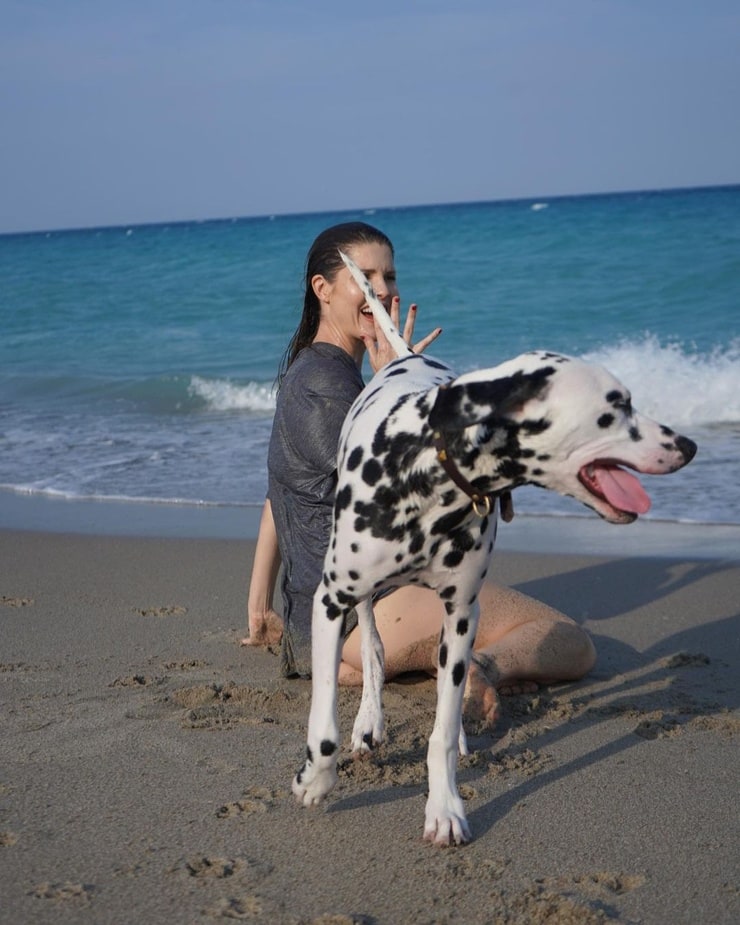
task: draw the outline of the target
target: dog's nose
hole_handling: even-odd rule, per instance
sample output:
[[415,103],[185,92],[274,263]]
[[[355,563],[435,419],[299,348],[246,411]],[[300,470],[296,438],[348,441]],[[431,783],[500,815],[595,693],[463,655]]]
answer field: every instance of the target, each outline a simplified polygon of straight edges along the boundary
[[689,438],[680,435],[676,437],[675,443],[684,457],[686,463],[690,462],[696,454],[697,448],[697,444]]

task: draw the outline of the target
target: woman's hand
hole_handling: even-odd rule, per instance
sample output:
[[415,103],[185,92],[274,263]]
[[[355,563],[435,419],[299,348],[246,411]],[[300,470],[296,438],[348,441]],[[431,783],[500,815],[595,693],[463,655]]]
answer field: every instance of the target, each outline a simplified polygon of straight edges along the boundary
[[[363,338],[372,370],[376,373],[389,362],[398,356],[390,344],[379,326],[375,323],[375,339],[368,337]],[[414,353],[419,354],[441,334],[442,328],[436,328],[432,332],[415,344],[412,343],[413,334],[417,315],[417,305],[413,302],[409,307],[402,334],[403,338]],[[400,298],[396,295],[392,300],[390,315],[391,320],[398,330],[401,331],[400,316]]]
[[259,614],[250,612],[248,616],[248,629],[249,635],[241,640],[240,645],[245,646],[267,646],[279,644],[283,633],[283,620],[276,611],[270,609]]

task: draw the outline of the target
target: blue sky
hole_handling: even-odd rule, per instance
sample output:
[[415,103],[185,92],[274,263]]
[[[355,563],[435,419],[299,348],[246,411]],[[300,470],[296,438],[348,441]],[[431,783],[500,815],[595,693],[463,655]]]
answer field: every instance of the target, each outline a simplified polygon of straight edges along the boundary
[[0,232],[522,197],[740,182],[740,4],[735,0],[382,0],[377,2],[272,0],[63,0],[0,0]]

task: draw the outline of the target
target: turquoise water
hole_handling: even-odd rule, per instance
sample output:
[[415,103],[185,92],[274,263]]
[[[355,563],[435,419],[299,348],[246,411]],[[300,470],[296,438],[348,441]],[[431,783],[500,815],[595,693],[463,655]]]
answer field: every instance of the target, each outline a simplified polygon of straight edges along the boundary
[[[740,430],[740,187],[395,209],[0,236],[0,506],[9,493],[72,498],[129,498],[216,504],[258,504],[264,497],[266,452],[274,403],[273,383],[279,360],[300,315],[303,260],[313,237],[328,224],[360,217],[379,226],[393,238],[403,302],[418,301],[420,333],[441,324],[445,332],[429,351],[461,371],[493,365],[526,349],[544,347],[601,361],[632,389],[635,406],[699,441],[699,456],[686,470],[670,477],[645,479],[656,519],[740,523],[740,480],[736,477]],[[519,511],[592,516],[575,503],[531,488],[519,491]]]

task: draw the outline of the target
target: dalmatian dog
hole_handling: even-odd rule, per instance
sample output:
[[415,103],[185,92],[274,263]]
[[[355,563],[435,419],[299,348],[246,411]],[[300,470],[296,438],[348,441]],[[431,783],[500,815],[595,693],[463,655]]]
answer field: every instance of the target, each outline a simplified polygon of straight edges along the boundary
[[471,836],[456,784],[457,751],[467,751],[461,720],[464,688],[478,622],[477,596],[488,570],[496,538],[497,500],[505,513],[509,491],[531,483],[577,499],[613,524],[628,524],[650,508],[650,500],[632,471],[654,474],[670,473],[686,465],[697,451],[694,442],[632,409],[629,391],[606,370],[571,357],[544,351],[532,351],[494,367],[457,376],[442,362],[410,351],[360,271],[348,263],[370,307],[399,355],[371,380],[349,411],[340,439],[333,527],[321,584],[315,594],[312,619],[312,696],[305,763],[292,781],[294,794],[306,806],[319,803],[334,786],[340,738],[337,715],[337,679],[344,619],[356,607],[362,639],[363,692],[351,739],[353,750],[364,753],[383,740],[384,724],[381,697],[384,674],[383,647],[373,620],[372,600],[379,592],[411,584],[436,589],[446,612],[438,650],[437,710],[427,756],[429,786],[423,838],[440,845],[465,843]]

